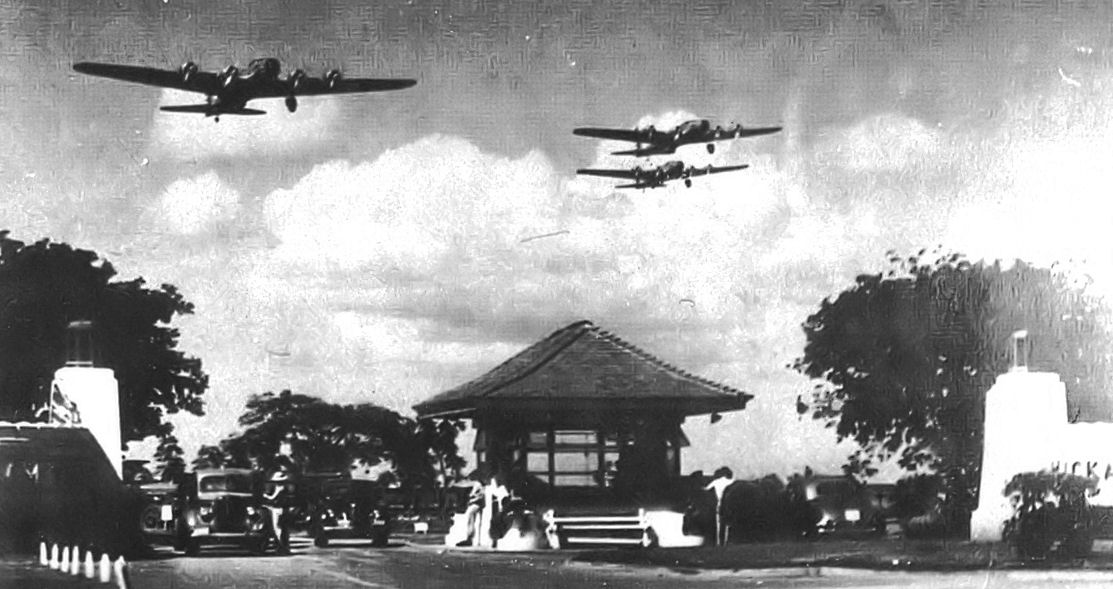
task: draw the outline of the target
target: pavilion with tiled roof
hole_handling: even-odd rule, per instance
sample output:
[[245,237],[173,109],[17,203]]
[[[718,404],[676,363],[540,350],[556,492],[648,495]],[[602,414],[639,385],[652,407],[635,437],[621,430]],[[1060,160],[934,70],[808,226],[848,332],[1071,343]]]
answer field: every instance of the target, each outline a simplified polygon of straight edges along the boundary
[[430,398],[414,407],[419,418],[470,419],[477,432],[476,447],[478,463],[495,470],[525,474],[536,483],[545,483],[550,490],[565,487],[591,488],[622,487],[624,480],[634,477],[642,487],[664,479],[676,479],[680,472],[680,448],[688,443],[680,427],[686,417],[744,409],[752,395],[681,370],[587,321],[577,321],[535,343],[478,378]]

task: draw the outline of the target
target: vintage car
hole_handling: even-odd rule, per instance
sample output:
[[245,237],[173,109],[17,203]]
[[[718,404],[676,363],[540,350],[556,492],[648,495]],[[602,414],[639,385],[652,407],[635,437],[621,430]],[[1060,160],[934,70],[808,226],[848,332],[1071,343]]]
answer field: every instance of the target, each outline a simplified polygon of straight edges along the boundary
[[145,544],[173,545],[177,536],[177,523],[180,515],[181,507],[179,500],[179,485],[172,482],[153,482],[138,485],[138,489],[143,494],[144,506],[140,516],[140,527]]
[[317,547],[325,547],[332,538],[365,538],[371,540],[373,546],[387,546],[392,526],[389,508],[385,505],[379,484],[373,481],[351,479],[344,477],[329,477],[316,480],[309,499],[309,533]]
[[817,476],[805,482],[805,496],[808,503],[819,516],[815,530],[821,535],[881,534],[885,532],[887,519],[881,497],[872,489],[850,477],[842,476]]
[[261,480],[253,470],[226,468],[222,469],[203,469],[186,475],[181,485],[175,542],[175,548],[189,555],[197,555],[202,545],[217,544],[233,544],[241,546],[257,554],[265,553],[272,546],[279,552],[288,551],[288,533],[275,534],[272,518],[276,517],[275,509],[263,503]]

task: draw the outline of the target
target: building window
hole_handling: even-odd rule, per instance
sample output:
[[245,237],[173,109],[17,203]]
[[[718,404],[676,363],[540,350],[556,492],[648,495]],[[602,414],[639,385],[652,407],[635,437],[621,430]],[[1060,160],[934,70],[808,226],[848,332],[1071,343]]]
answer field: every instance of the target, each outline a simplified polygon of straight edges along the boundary
[[554,430],[552,434],[552,445],[549,444],[549,432],[529,432],[527,448],[526,467],[528,473],[559,487],[595,487],[607,484],[607,471],[612,470],[617,462],[619,453],[619,436],[588,430]]

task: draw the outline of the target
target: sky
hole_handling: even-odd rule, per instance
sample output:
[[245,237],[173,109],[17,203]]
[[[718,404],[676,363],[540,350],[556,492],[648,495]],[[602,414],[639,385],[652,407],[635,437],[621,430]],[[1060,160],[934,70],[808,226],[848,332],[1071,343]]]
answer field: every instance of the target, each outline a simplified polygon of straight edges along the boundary
[[[832,431],[796,415],[795,398],[812,386],[786,366],[804,351],[802,323],[823,301],[852,285],[855,275],[886,270],[886,252],[940,248],[979,258],[1070,264],[1090,274],[1099,293],[1113,292],[1109,156],[1113,143],[1113,8],[1101,2],[835,2],[824,0],[773,2],[440,2],[107,0],[40,3],[12,1],[0,4],[0,224],[23,242],[46,237],[99,252],[126,278],[173,284],[196,306],[194,315],[178,319],[180,349],[201,359],[211,378],[206,417],[171,416],[188,456],[231,433],[249,395],[288,389],[342,403],[373,402],[411,415],[411,405],[483,373],[518,351],[573,321],[587,319],[673,364],[755,395],[748,408],[711,425],[705,417],[688,419],[684,471],[730,465],[739,476],[836,470],[852,448],[837,444]],[[79,75],[72,63],[94,61],[174,68],[189,60],[214,71],[267,55],[314,75],[339,67],[347,76],[416,78],[412,89],[367,95],[301,99],[297,113],[287,113],[280,99],[253,102],[267,116],[210,118],[158,112],[158,105],[195,103],[199,96]],[[696,144],[672,156],[692,165],[749,163],[749,169],[650,191],[618,191],[608,179],[575,176],[577,167],[631,167],[645,161],[609,155],[621,145],[571,135],[575,126],[668,126],[693,117],[754,126],[784,125],[780,134],[720,144],[713,156]]]

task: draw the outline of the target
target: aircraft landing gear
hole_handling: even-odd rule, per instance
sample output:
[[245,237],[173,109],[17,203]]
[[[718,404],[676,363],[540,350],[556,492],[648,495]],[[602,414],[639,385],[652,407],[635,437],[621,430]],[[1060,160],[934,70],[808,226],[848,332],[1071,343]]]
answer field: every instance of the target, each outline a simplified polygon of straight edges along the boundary
[[710,154],[714,154],[715,150],[715,145],[710,143],[706,145],[707,152]]
[[692,182],[691,179],[685,179],[684,182],[684,184],[686,188],[690,188],[692,186]]

